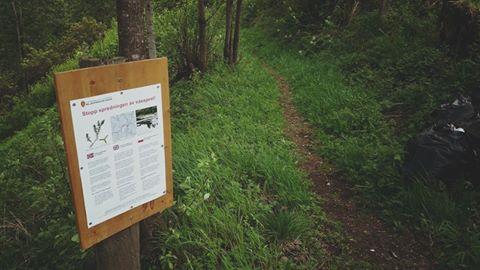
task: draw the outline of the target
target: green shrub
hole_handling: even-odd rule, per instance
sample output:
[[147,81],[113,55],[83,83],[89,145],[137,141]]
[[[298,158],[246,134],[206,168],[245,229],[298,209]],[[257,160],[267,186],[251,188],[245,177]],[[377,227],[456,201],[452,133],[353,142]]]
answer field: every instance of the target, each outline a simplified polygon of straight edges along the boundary
[[[156,38],[157,49],[159,56],[168,56],[169,60],[169,66],[171,77],[176,81],[182,78],[190,76],[199,67],[198,52],[199,47],[198,38],[197,1],[187,0],[170,7],[166,3],[164,8],[160,8],[159,13],[155,14],[154,27]],[[224,26],[223,13],[218,11],[221,7],[222,3],[219,1],[210,1],[206,7],[207,26],[208,60],[211,64],[220,59],[220,54],[223,42],[222,34]]]

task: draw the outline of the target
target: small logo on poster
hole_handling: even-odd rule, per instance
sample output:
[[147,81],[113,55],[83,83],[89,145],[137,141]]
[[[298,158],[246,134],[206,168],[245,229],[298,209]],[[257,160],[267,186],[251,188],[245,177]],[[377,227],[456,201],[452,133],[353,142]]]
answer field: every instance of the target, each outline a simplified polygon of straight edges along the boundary
[[87,159],[90,159],[94,158],[94,153],[91,153],[87,154]]
[[115,151],[119,150],[119,145],[114,145],[113,148],[114,152]]

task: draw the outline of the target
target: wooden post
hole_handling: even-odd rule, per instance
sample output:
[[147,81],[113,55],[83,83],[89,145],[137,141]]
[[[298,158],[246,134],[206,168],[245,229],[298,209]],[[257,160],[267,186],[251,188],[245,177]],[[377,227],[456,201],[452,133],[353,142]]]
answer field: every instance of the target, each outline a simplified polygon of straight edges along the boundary
[[101,270],[133,270],[140,269],[140,250],[139,225],[138,223],[124,230],[97,244],[95,249],[96,255],[96,269]]

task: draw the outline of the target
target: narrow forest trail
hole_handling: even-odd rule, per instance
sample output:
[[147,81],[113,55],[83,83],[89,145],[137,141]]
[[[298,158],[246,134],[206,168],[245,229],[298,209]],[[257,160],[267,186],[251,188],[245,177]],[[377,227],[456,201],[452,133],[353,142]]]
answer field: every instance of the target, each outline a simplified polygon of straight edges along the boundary
[[366,213],[357,207],[352,197],[352,193],[349,188],[335,172],[330,166],[325,164],[321,157],[315,154],[314,130],[300,114],[295,107],[288,82],[270,66],[263,64],[264,68],[276,79],[278,87],[281,92],[281,105],[283,109],[283,114],[287,124],[285,131],[286,135],[295,143],[297,152],[304,158],[299,165],[309,176],[313,184],[315,193],[323,200],[322,207],[329,219],[340,223],[344,236],[347,242],[348,251],[340,251],[341,247],[329,246],[327,252],[333,255],[337,255],[341,252],[345,252],[349,256],[355,260],[367,262],[376,269],[433,269],[431,258],[422,244],[415,240],[414,236],[409,233],[393,233],[379,218],[374,215]]

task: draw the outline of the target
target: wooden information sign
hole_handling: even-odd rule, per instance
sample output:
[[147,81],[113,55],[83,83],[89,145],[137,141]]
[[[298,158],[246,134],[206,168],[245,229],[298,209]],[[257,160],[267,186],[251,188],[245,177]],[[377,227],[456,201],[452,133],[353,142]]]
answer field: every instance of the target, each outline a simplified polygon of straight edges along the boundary
[[168,71],[166,58],[162,58],[104,66],[94,67],[59,73],[55,74],[56,93],[68,163],[69,175],[81,248],[86,249],[142,220],[171,206],[173,202],[172,161],[170,119]]

